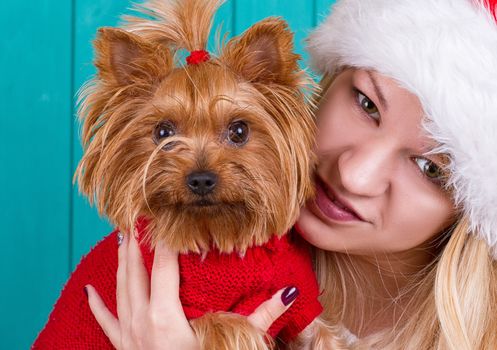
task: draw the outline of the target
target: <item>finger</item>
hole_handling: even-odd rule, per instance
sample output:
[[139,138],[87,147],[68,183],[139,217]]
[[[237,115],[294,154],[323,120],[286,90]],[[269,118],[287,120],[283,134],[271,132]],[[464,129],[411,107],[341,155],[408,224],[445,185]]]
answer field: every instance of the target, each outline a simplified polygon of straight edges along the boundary
[[140,249],[137,241],[134,235],[130,233],[127,254],[127,289],[132,315],[144,311],[148,305],[149,301],[150,285],[150,281],[145,267]]
[[120,344],[120,327],[119,322],[114,316],[108,309],[96,290],[90,285],[86,285],[85,288],[87,292],[88,296],[88,300],[90,308],[96,320],[114,347],[117,348]]
[[295,287],[289,287],[279,291],[273,295],[273,297],[263,303],[247,318],[250,323],[257,328],[265,332],[269,329],[273,322],[275,321],[292,305],[299,293],[298,289]]
[[150,307],[158,311],[163,312],[171,311],[178,312],[178,311],[183,312],[179,299],[179,287],[180,279],[179,272],[178,253],[173,251],[163,242],[159,242],[155,248],[154,259],[151,278],[151,286]]
[[117,313],[119,319],[123,325],[130,322],[130,305],[128,296],[127,285],[127,256],[129,240],[129,234],[123,232],[124,236],[122,242],[118,248],[118,265],[116,287],[116,291]]

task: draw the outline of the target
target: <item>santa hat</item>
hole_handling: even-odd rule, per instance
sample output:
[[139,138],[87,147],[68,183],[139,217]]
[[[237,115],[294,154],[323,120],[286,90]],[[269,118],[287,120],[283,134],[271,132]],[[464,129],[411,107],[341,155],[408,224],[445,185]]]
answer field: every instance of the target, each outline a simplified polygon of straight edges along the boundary
[[338,0],[329,17],[309,37],[309,50],[315,66],[321,74],[334,74],[340,67],[347,66],[371,69],[395,79],[399,84],[419,97],[426,114],[424,126],[428,132],[440,145],[435,151],[449,154],[451,159],[449,185],[453,188],[455,201],[469,219],[471,231],[486,241],[497,260],[497,24],[496,20],[497,0]]

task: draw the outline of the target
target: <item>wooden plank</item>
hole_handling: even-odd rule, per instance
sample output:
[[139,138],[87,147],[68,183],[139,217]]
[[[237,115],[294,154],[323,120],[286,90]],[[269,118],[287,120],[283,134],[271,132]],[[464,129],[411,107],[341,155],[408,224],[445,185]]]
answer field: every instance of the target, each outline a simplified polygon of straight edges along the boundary
[[[76,0],[75,11],[75,26],[74,85],[74,91],[78,91],[81,87],[95,72],[92,62],[94,57],[92,43],[99,27],[108,26],[114,26],[118,24],[120,16],[131,6],[131,2],[127,1],[91,0]],[[95,208],[90,207],[87,200],[79,194],[76,183],[72,192],[73,196],[72,249],[71,257],[73,270],[82,255],[86,254],[92,246],[112,230],[111,225],[104,219],[100,218]],[[74,116],[73,149],[73,157],[72,172],[73,174],[82,155],[82,149],[79,135],[80,131],[80,125]]]
[[[315,1],[314,14],[314,27],[315,27],[321,23],[330,13],[332,9],[332,5],[336,3],[336,0],[313,0]],[[317,74],[311,70],[310,71],[313,75],[314,80],[316,81],[320,81],[321,79],[321,75]],[[307,64],[310,65],[309,61]]]
[[313,0],[316,1],[316,12],[315,23],[316,25],[322,22],[330,12],[331,10],[331,6],[337,1],[335,0]]
[[228,39],[233,36],[234,28],[233,16],[234,12],[235,5],[234,1],[226,1],[220,8],[216,14],[213,26],[211,32],[210,40],[208,46],[208,50],[213,53],[217,53],[218,46],[220,43],[217,36],[217,30],[220,33],[219,38],[221,40],[226,32]]
[[316,25],[317,25],[323,21],[330,13],[332,9],[333,4],[335,4],[337,0],[313,0],[316,1],[316,16],[315,21]]
[[290,26],[295,33],[295,41],[297,50],[305,59],[307,56],[303,50],[304,44],[304,40],[307,36],[309,30],[314,26],[314,12],[315,14],[314,2],[302,1],[296,1],[288,2],[277,0],[264,0],[242,1],[240,0],[236,2],[235,16],[234,20],[235,24],[235,33],[239,34],[246,30],[249,26],[262,19],[269,16],[281,16],[289,22]]
[[33,2],[14,1],[2,3],[0,14],[0,31],[2,35],[0,42],[0,143],[0,174],[1,194],[0,207],[1,237],[4,243],[0,259],[0,269],[3,282],[0,291],[0,306],[3,316],[0,320],[0,347],[4,349],[28,349],[39,331],[44,324],[68,274],[68,255],[70,178],[71,80],[71,1],[40,0]]

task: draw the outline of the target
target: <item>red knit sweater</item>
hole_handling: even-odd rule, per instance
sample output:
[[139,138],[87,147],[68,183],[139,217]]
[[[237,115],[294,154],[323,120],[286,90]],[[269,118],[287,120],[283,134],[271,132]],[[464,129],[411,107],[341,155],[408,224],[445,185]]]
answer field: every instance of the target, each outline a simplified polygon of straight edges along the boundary
[[[280,239],[274,238],[264,246],[250,248],[243,259],[236,254],[222,254],[213,249],[203,260],[200,255],[192,254],[180,255],[180,296],[185,313],[188,319],[196,318],[209,311],[230,311],[245,315],[252,313],[262,302],[270,298],[277,290],[292,285],[298,287],[300,294],[290,309],[274,323],[269,331],[269,335],[281,337],[285,341],[291,340],[307,326],[323,309],[317,300],[319,292],[307,245],[296,234],[292,233]],[[117,316],[116,308],[117,236],[117,229],[95,246],[81,261],[65,286],[49,317],[48,321],[33,345],[32,349],[69,349],[73,350],[86,349],[114,349],[91,313],[83,287],[87,284],[92,284],[96,289],[111,312]],[[150,275],[153,261],[153,253],[142,243],[140,247],[143,255],[145,265]]]

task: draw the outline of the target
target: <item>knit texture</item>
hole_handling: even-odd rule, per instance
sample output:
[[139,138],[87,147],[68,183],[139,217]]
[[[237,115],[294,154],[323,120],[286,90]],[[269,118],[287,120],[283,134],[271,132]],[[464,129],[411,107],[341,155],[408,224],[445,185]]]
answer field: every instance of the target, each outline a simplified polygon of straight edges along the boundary
[[[273,324],[269,331],[270,335],[288,341],[293,339],[316,317],[323,311],[317,299],[319,292],[307,244],[294,232],[279,239],[275,237],[264,246],[250,248],[242,259],[236,254],[222,254],[214,249],[203,258],[197,254],[180,255],[180,296],[187,319],[194,319],[210,311],[228,311],[246,315],[251,313],[264,301],[270,298],[277,290],[289,286],[296,286],[301,292],[292,307]],[[117,229],[95,246],[81,261],[64,288],[50,315],[47,323],[36,339],[32,349],[114,349],[91,313],[83,288],[87,283],[94,286],[111,312],[116,316],[116,274],[118,265],[117,254]],[[150,276],[153,260],[153,253],[146,244],[141,243],[140,246],[146,268]]]

